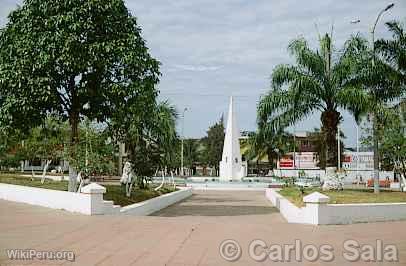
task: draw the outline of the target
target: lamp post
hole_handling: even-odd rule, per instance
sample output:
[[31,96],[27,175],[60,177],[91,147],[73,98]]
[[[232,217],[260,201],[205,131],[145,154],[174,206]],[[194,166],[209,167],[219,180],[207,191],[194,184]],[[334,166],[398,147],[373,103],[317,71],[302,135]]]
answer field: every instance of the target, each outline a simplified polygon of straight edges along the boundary
[[341,169],[341,155],[340,148],[341,150],[340,143],[340,127],[341,126],[337,125],[337,141],[338,157],[337,165],[338,173]]
[[[374,115],[373,113],[373,131],[374,153],[374,193],[379,193],[379,144],[377,128],[377,122],[378,124],[376,112]],[[392,3],[387,6],[387,7],[380,11],[376,19],[371,31],[372,44],[372,67],[375,68],[375,43],[374,45],[375,39],[375,30],[378,22],[383,13],[387,11],[392,8],[393,8],[394,4]]]
[[181,176],[184,176],[184,155],[183,157],[184,151],[184,125],[185,113],[188,109],[185,107],[182,114],[182,121],[181,138]]
[[[377,128],[377,117],[376,113],[372,113],[373,134],[374,158],[374,176],[373,174],[374,180],[374,193],[379,193],[379,144]],[[375,43],[374,45],[375,39],[375,33],[376,27],[379,21],[379,20],[383,14],[384,13],[394,7],[394,3],[391,3],[379,12],[377,17],[372,27],[371,28],[371,38],[372,44],[371,42],[372,56],[372,67],[375,68]],[[359,20],[355,20],[357,21],[353,21],[350,23],[357,23],[361,21]]]
[[356,159],[356,179],[360,178],[359,177],[359,124],[357,121],[357,132],[356,130],[357,135],[357,139],[356,148],[357,152]]

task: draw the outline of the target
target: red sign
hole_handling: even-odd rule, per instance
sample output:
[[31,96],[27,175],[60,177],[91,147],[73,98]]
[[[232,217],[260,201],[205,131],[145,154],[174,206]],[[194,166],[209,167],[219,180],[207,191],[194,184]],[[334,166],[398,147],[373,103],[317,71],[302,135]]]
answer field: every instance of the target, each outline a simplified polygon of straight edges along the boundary
[[344,156],[344,162],[349,163],[353,160],[352,159],[351,156]]
[[288,157],[284,157],[286,158],[281,158],[279,162],[279,167],[282,168],[293,168],[293,159],[292,159]]

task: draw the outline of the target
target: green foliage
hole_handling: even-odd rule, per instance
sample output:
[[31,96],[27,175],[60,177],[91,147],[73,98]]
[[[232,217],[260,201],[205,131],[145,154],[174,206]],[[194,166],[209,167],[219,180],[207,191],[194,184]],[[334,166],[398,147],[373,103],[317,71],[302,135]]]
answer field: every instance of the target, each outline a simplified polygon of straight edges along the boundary
[[5,129],[0,129],[0,170],[4,168],[15,168],[19,166],[22,159],[22,155],[18,152],[20,148],[21,144],[19,140],[20,139],[20,135],[17,131],[12,134],[4,130]]
[[[117,145],[112,142],[108,132],[105,127],[96,123],[92,123],[88,120],[86,120],[79,126],[80,134],[83,136],[79,142],[73,147],[69,147],[65,151],[65,156],[69,157],[71,154],[75,154],[75,158],[70,158],[70,163],[79,171],[81,171],[85,174],[90,176],[105,175],[113,175],[117,173],[117,166],[116,162],[118,161],[115,154],[118,152]],[[75,148],[74,152],[69,151],[69,148]]]
[[163,169],[167,166],[169,171],[179,166],[177,158],[179,151],[176,147],[178,147],[178,137],[176,133],[176,125],[177,113],[174,106],[165,101],[151,106],[149,110],[143,110],[142,113],[133,112],[131,107],[138,108],[138,106],[128,106],[121,110],[121,114],[126,114],[126,116],[114,117],[118,120],[113,119],[111,124],[113,128],[118,128],[121,133],[120,137],[124,140],[128,147],[129,159],[133,165],[133,169],[138,179],[138,184],[140,188],[144,188],[146,184],[146,180],[153,176],[157,169]]
[[[158,191],[155,191],[154,188],[147,189],[140,189],[137,187],[133,187],[133,192],[130,197],[125,196],[124,188],[119,185],[104,185],[106,188],[106,193],[103,195],[105,200],[113,200],[116,205],[124,206],[136,203],[150,199],[164,194],[172,192],[176,190],[172,187],[164,187]],[[32,179],[19,176],[18,177],[11,175],[0,175],[0,183],[4,183],[11,184],[34,187],[57,190],[66,191],[68,188],[68,183],[65,181],[55,181],[47,179],[43,183],[38,179],[30,180]]]
[[251,160],[255,159],[259,160],[266,155],[268,158],[269,163],[272,169],[276,167],[276,161],[274,161],[288,152],[293,151],[294,144],[292,135],[286,132],[279,131],[273,134],[265,131],[266,129],[259,130],[259,131],[249,137],[248,143],[250,147],[248,154],[248,159]]
[[196,163],[201,162],[203,161],[202,154],[201,145],[201,141],[197,139],[185,139],[184,142],[184,166],[187,167],[192,168]]
[[[393,170],[406,176],[406,134],[405,136],[406,128],[406,106],[405,102],[402,102],[391,108],[380,109],[378,122],[379,126],[377,132],[377,136],[379,140],[379,153],[381,161],[381,169],[389,170],[389,171]],[[365,126],[364,130],[366,134],[362,140],[365,145],[373,145],[372,129]]]
[[314,192],[320,192],[330,197],[329,203],[334,204],[340,204],[363,203],[385,203],[406,202],[406,194],[402,192],[390,191],[382,191],[378,194],[374,194],[373,191],[369,190],[346,189],[339,191],[323,191],[318,188],[305,188],[303,192],[295,187],[286,187],[277,193],[279,193],[285,197],[294,204],[299,207],[305,206],[305,203],[303,201],[303,197],[308,195]]
[[[378,53],[384,58],[385,64],[389,67],[391,76],[390,77],[392,81],[394,86],[405,86],[406,84],[406,34],[405,25],[397,21],[392,21],[385,24],[392,35],[392,39],[387,40],[383,39],[377,41],[375,45]],[[404,87],[403,90],[406,90]]]
[[[313,143],[315,151],[318,155],[318,165],[321,169],[325,169],[326,165],[326,156],[327,148],[325,142],[326,144],[326,134],[318,128],[314,128],[312,132],[309,132],[309,140]],[[343,157],[343,151],[345,146],[343,141],[341,141],[340,144],[341,149],[340,150],[340,155],[342,159]],[[344,132],[340,131],[340,136],[341,140],[345,138]]]
[[289,51],[296,59],[296,65],[278,65],[273,71],[270,92],[260,100],[258,107],[258,126],[261,131],[270,132],[277,132],[305,118],[317,110],[321,112],[322,131],[326,139],[327,159],[328,165],[336,165],[337,157],[337,147],[336,142],[337,126],[342,120],[342,115],[338,112],[339,108],[355,108],[360,104],[357,97],[360,93],[358,89],[348,82],[354,73],[352,54],[353,48],[359,43],[347,42],[342,51],[338,52],[334,50],[331,37],[327,33],[320,41],[320,48],[316,51],[311,50],[307,42],[302,38],[294,40],[289,46]]
[[[117,111],[128,105],[138,105],[138,110],[149,110],[145,107],[154,102],[157,95],[155,87],[159,80],[159,62],[150,56],[135,17],[128,11],[123,0],[25,0],[22,6],[10,13],[7,25],[0,32],[0,126],[20,129],[26,132],[31,128],[40,125],[48,113],[53,113],[68,121],[71,127],[70,142],[73,147],[79,142],[79,123],[84,117],[101,122],[110,120]],[[70,190],[74,189],[74,172],[70,167]],[[70,158],[76,158],[75,154],[71,154]],[[69,151],[76,151],[75,147]]]
[[[130,14],[122,0],[83,0],[64,1],[42,0],[26,0],[23,5],[9,14],[9,22],[0,33],[0,94],[4,99],[0,111],[1,122],[14,127],[29,127],[40,124],[48,111],[56,112],[61,116],[69,119],[71,125],[78,122],[81,113],[92,119],[102,121],[110,117],[115,108],[130,101],[139,100],[146,94],[155,93],[154,86],[158,81],[158,62],[149,55],[135,17]],[[85,109],[84,104],[89,104],[89,108]]]
[[219,122],[217,122],[212,126],[208,129],[206,137],[202,139],[205,147],[204,155],[205,153],[204,161],[209,165],[213,167],[217,170],[219,167],[219,162],[221,161],[225,135],[225,131],[222,117]]

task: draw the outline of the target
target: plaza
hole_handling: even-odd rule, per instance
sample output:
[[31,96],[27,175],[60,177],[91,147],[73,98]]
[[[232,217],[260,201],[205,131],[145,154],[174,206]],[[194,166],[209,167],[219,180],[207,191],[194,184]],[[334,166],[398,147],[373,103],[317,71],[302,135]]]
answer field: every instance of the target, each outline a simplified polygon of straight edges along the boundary
[[332,1],[312,0],[227,1],[183,0],[170,1],[124,0],[1,0],[0,16],[0,265],[67,265],[212,266],[235,265],[406,265],[406,1],[369,0],[367,4],[349,0]]
[[[263,196],[263,192],[250,192],[200,191],[190,198],[151,216],[138,217],[130,216],[87,216],[0,200],[0,212],[9,214],[0,216],[0,226],[2,230],[0,245],[2,249],[23,249],[73,251],[75,255],[75,261],[14,261],[5,260],[5,252],[1,253],[1,265],[166,265],[170,266],[203,265],[269,265],[272,261],[255,262],[248,254],[248,246],[253,240],[260,239],[270,244],[292,244],[298,238],[305,244],[321,245],[328,244],[334,247],[335,260],[328,265],[345,265],[349,263],[342,256],[344,240],[355,239],[361,244],[375,245],[375,240],[380,239],[386,244],[393,244],[399,249],[399,262],[406,261],[405,221],[396,222],[327,226],[319,226],[288,224],[272,205]],[[234,262],[229,262],[222,258],[219,251],[220,244],[226,239],[232,239],[238,242],[242,250],[242,256]],[[357,261],[355,265],[371,265],[370,262]],[[393,262],[378,262],[379,265],[393,265]],[[325,265],[322,261],[312,262],[312,265]],[[288,265],[303,265],[294,260]],[[272,265],[285,265],[285,263],[272,262]]]

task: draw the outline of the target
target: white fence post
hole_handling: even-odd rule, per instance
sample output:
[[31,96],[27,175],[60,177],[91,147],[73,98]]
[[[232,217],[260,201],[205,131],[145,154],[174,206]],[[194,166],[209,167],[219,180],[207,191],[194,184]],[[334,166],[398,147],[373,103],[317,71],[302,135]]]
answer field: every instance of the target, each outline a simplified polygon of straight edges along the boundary
[[320,213],[323,206],[329,202],[330,198],[327,196],[318,192],[314,192],[304,197],[303,198],[303,202],[307,205],[305,206],[307,207],[303,208],[304,220],[311,224],[319,225],[320,224],[324,222],[320,219],[321,217]]
[[104,214],[104,205],[103,194],[106,193],[106,188],[96,183],[92,183],[90,184],[85,186],[81,188],[81,193],[90,195],[90,215],[103,214]]

